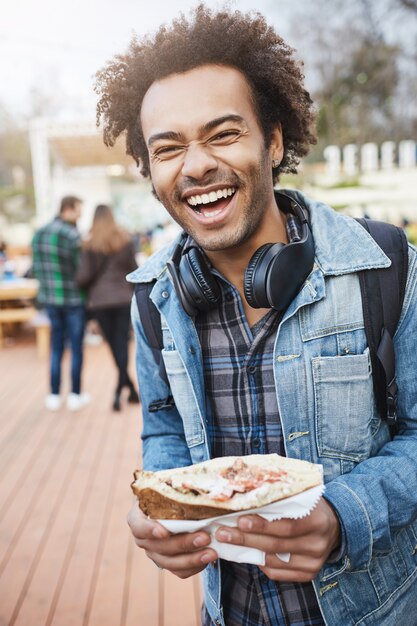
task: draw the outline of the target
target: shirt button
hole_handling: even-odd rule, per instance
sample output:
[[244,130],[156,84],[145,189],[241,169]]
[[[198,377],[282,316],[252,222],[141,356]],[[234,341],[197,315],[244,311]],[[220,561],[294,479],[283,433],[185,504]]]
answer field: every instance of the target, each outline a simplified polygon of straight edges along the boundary
[[193,347],[195,346],[190,346],[189,351],[193,356],[196,352],[195,348]]
[[231,293],[227,293],[226,296],[226,301],[231,302],[234,298],[233,294]]
[[164,299],[165,297],[165,299],[169,297],[169,293],[167,291],[163,291],[161,294]]
[[252,441],[252,447],[258,449],[259,449],[261,445],[261,441],[259,437],[255,437]]
[[251,374],[255,373],[256,369],[256,367],[252,365],[253,366],[249,366],[248,370]]
[[263,573],[259,575],[259,580],[261,584],[267,584],[269,579],[268,578],[264,573]]

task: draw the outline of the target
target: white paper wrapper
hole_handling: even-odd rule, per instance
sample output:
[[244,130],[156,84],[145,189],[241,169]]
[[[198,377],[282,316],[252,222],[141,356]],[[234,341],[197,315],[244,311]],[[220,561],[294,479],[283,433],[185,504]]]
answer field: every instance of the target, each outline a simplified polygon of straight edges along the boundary
[[[157,521],[172,533],[191,532],[203,530],[209,533],[211,537],[210,545],[217,553],[219,558],[240,563],[246,563],[261,565],[265,565],[265,554],[262,550],[218,542],[214,536],[217,529],[221,526],[237,526],[237,521],[242,515],[257,514],[269,521],[285,518],[298,519],[307,516],[315,506],[324,491],[324,485],[322,484],[298,494],[266,506],[245,511],[201,520],[159,520]],[[276,554],[282,560],[287,563],[290,559],[290,554]]]

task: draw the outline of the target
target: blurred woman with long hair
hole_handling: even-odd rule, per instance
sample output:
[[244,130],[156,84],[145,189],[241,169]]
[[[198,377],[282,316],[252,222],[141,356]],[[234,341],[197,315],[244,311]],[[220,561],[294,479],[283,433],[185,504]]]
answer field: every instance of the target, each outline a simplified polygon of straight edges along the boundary
[[128,402],[139,403],[139,396],[128,373],[128,345],[130,333],[130,305],[132,294],[132,287],[126,280],[126,275],[137,267],[133,239],[126,230],[116,223],[110,207],[106,205],[97,205],[89,237],[83,246],[77,278],[78,285],[87,290],[87,307],[97,321],[110,348],[118,371],[118,380],[113,401],[113,410],[121,411],[121,394],[124,387],[129,388]]

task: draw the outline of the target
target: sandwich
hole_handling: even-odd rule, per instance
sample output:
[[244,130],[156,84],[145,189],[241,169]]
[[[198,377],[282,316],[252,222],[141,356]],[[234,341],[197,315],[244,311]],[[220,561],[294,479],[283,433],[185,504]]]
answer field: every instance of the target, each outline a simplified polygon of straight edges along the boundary
[[322,466],[310,462],[283,457],[276,454],[221,457],[190,466],[154,472],[142,470],[135,471],[132,489],[138,498],[141,510],[151,519],[182,520],[200,520],[232,513],[241,512],[267,505],[300,493],[322,483]]

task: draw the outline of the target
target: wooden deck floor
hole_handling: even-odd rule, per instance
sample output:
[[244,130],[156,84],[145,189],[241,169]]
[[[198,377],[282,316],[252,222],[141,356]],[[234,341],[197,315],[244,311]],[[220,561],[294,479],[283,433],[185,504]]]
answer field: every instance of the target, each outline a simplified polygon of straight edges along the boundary
[[[0,626],[197,626],[200,622],[201,593],[198,578],[181,581],[169,573],[159,571],[134,544],[126,523],[126,514],[132,502],[130,484],[139,453],[140,411],[136,405],[126,405],[120,414],[110,410],[115,374],[106,346],[87,346],[85,354],[84,389],[92,394],[92,404],[76,414],[63,409],[57,413],[47,412],[42,403],[47,390],[47,363],[37,358],[35,342],[22,340],[0,352]],[[68,379],[69,362],[64,361],[64,373]]]

